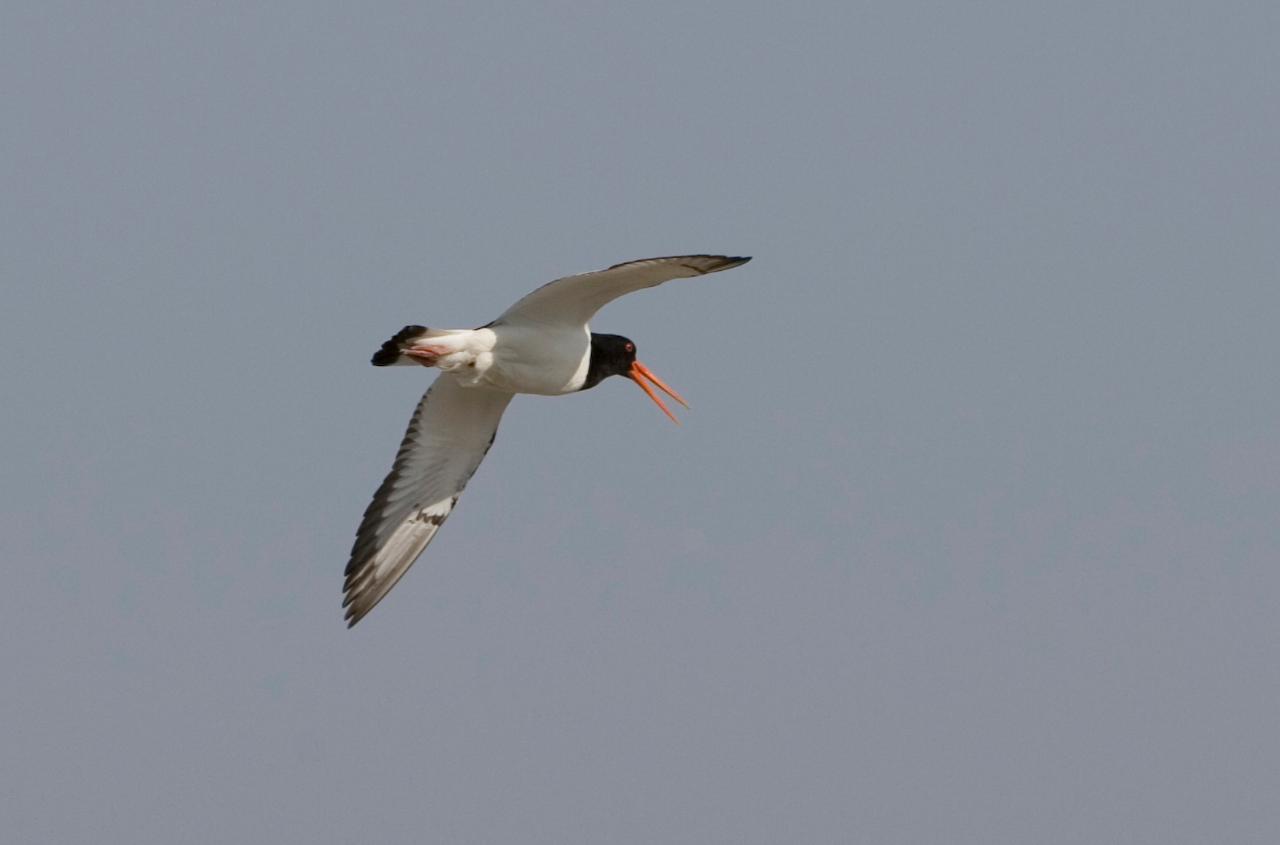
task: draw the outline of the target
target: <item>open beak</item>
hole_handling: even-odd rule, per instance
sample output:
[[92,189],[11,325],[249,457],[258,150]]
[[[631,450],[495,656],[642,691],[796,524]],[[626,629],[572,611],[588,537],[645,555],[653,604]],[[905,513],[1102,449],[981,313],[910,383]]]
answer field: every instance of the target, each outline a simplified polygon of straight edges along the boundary
[[644,365],[637,361],[633,361],[629,377],[651,398],[670,419],[678,425],[679,421],[659,396],[654,392],[646,381],[650,382],[685,407],[689,407],[686,401],[673,389],[666,384]]

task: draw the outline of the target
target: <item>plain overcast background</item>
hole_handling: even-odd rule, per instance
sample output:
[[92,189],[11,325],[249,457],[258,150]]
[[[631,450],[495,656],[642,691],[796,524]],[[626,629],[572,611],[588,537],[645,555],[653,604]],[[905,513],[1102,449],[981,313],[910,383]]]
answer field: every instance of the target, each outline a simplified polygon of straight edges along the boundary
[[[9,842],[564,843],[1270,843],[1280,840],[1280,334],[1280,16],[1274,3],[294,4],[6,4],[0,23],[2,557],[0,811]],[[474,327],[547,279],[624,260],[686,251],[755,255],[745,268],[637,294],[604,310],[593,327],[634,337],[644,360],[692,400],[679,429],[621,379],[565,399],[519,397],[459,508],[405,581],[353,632],[343,626],[339,589],[354,529],[431,374],[370,368],[368,356],[404,323]]]

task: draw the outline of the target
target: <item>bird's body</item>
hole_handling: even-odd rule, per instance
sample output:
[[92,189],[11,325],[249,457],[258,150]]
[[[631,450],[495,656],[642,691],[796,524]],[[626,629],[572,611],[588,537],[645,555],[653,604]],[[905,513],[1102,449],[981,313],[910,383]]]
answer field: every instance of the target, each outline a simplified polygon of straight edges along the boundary
[[[421,334],[403,338],[396,363],[423,364],[436,367],[467,387],[486,387],[509,392],[543,395],[561,395],[581,389],[586,377],[591,349],[590,334],[585,325],[540,327],[517,323],[491,325],[476,329],[435,331],[423,329]],[[421,327],[406,327],[406,332]]]
[[389,473],[364,514],[346,571],[344,604],[349,625],[355,625],[391,589],[436,534],[492,443],[503,412],[515,394],[561,395],[588,389],[614,374],[633,379],[674,421],[675,417],[647,383],[651,383],[683,404],[683,399],[635,359],[635,345],[625,337],[591,333],[588,322],[599,308],[621,295],[676,278],[697,276],[742,265],[750,258],[698,255],[640,260],[617,265],[601,271],[555,280],[521,299],[494,321],[478,329],[433,329],[408,325],[379,348],[372,361],[377,366],[412,364],[438,368],[442,372],[420,401]]

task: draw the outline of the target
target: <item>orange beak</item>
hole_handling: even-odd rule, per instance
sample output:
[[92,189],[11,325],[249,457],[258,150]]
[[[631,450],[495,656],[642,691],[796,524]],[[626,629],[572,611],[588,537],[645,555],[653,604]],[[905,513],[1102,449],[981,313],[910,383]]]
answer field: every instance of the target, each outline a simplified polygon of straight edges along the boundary
[[679,421],[663,401],[646,383],[646,379],[674,399],[686,408],[689,407],[686,401],[673,389],[666,384],[644,365],[637,361],[633,361],[629,376],[660,408],[670,419],[678,425]]

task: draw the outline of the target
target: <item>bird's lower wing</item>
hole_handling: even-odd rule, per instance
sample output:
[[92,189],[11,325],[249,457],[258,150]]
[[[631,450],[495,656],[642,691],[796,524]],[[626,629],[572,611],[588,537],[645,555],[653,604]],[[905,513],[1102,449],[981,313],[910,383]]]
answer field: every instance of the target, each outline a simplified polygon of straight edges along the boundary
[[493,442],[501,417],[514,394],[478,387],[461,387],[451,375],[440,375],[424,395],[416,409],[390,471],[365,511],[345,574],[343,606],[349,627],[357,623],[391,590],[433,538]]
[[603,270],[562,278],[544,285],[522,298],[501,315],[496,322],[525,322],[583,325],[605,304],[630,292],[657,285],[672,279],[698,276],[739,266],[751,258],[709,255],[689,255],[645,259],[621,263]]

